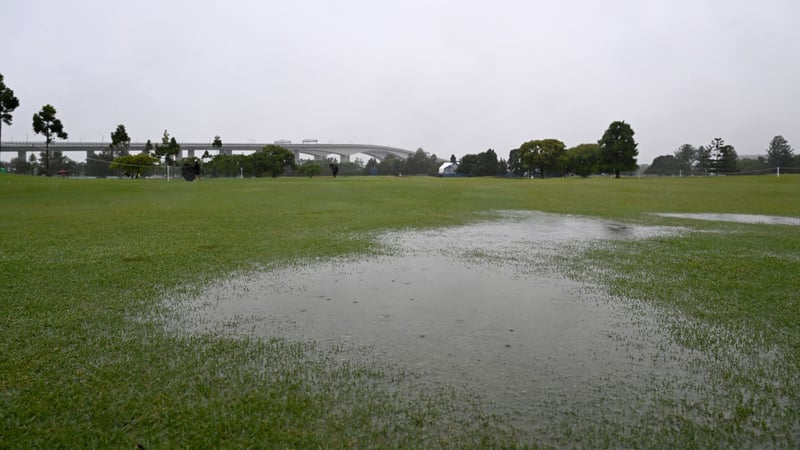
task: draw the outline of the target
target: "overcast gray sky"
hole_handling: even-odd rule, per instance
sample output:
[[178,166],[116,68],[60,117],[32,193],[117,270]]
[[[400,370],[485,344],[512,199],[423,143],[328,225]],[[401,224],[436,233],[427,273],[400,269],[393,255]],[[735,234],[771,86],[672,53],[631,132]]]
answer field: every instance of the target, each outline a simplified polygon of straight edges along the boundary
[[3,140],[34,140],[30,118],[46,103],[54,105],[72,141],[108,141],[117,124],[124,124],[134,141],[159,140],[165,128],[181,142],[211,141],[215,134],[227,142],[317,139],[321,142],[380,144],[415,150],[420,147],[443,158],[494,149],[503,159],[524,141],[556,137],[568,146],[597,141],[612,120],[625,120],[635,130],[642,164],[674,151],[681,143],[703,145],[720,136],[740,154],[763,154],[773,135],[783,135],[798,152],[800,143],[800,0],[501,0],[485,1],[413,0],[391,1],[368,0],[192,1],[150,0],[0,0],[2,18],[0,72],[22,103],[14,113],[13,126],[3,126]]

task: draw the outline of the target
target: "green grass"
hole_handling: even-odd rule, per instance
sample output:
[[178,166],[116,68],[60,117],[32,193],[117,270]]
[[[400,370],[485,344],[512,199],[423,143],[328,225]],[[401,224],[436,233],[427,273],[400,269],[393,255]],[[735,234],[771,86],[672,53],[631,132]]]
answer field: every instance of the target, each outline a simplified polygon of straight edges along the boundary
[[[372,368],[342,361],[311,343],[225,339],[213,336],[174,336],[155,324],[135,319],[156,312],[164,296],[177,290],[196,289],[236,272],[312,259],[373,251],[372,235],[382,230],[442,226],[470,222],[490,210],[525,209],[594,216],[646,223],[679,224],[699,230],[684,236],[596,246],[571,263],[584,274],[595,274],[613,295],[640,299],[681,312],[702,330],[676,329],[676,340],[704,351],[715,350],[704,327],[722,327],[782,354],[781,368],[796,369],[779,375],[788,404],[800,412],[796,375],[800,357],[800,231],[799,227],[708,223],[652,217],[648,212],[718,212],[765,214],[800,217],[800,176],[758,177],[512,180],[360,177],[180,181],[51,179],[4,175],[0,181],[0,447],[248,447],[493,447],[528,443],[502,419],[484,412],[479,404],[463,409],[466,393],[427,389],[397,368]],[[639,436],[651,445],[729,443],[743,438],[754,445],[797,446],[798,416],[787,415],[772,436],[760,436],[746,425],[757,419],[759,408],[740,401],[737,420],[716,419],[707,424],[679,423],[691,440],[669,431],[680,418],[671,417]],[[759,377],[747,373],[729,378],[732,388],[750,389]],[[592,446],[602,446],[612,432],[597,424]],[[719,364],[720,376],[736,368]],[[719,228],[725,233],[699,232]]]

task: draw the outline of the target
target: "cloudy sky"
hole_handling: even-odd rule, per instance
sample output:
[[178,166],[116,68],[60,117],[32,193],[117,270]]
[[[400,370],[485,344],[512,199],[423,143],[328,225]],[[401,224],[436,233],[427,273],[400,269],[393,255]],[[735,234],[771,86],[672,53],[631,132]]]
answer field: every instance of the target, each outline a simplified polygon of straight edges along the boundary
[[159,140],[165,128],[181,142],[210,142],[216,134],[225,142],[270,142],[280,139],[387,145],[414,150],[420,147],[443,158],[494,149],[502,157],[528,139],[557,138],[569,146],[597,141],[612,120],[625,120],[635,130],[642,164],[674,151],[682,143],[705,144],[720,136],[741,154],[763,154],[771,138],[779,133],[800,150],[800,0],[401,0],[233,0],[221,1],[199,0],[2,0],[0,71],[21,102],[11,126],[3,126],[3,140],[34,140],[30,118],[46,103],[54,105],[72,142],[106,140],[118,124],[124,124],[134,141]]

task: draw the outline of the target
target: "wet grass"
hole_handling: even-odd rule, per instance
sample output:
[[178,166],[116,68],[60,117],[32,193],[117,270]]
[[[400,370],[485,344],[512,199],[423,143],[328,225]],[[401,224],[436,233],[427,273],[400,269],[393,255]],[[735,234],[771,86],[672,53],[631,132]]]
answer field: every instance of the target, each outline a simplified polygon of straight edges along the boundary
[[797,446],[799,432],[800,287],[797,275],[800,235],[797,227],[706,223],[648,216],[649,212],[746,213],[800,217],[800,177],[535,180],[384,178],[171,181],[46,179],[0,175],[0,395],[0,447],[362,447],[499,447],[531,442],[474,402],[471,394],[421,386],[401,368],[376,368],[340,360],[335,353],[314,344],[172,334],[155,323],[135,319],[157,311],[165,294],[199,289],[234,272],[373,250],[372,236],[379,231],[466,223],[494,209],[528,209],[664,224],[677,224],[708,232],[596,247],[582,258],[567,262],[579,276],[599,278],[614,296],[637,298],[678,311],[685,320],[673,323],[677,342],[714,356],[709,364],[719,384],[707,387],[726,399],[705,409],[693,404],[684,416],[653,417],[624,432],[607,423],[563,424],[564,445],[668,447],[676,443],[692,446]]
[[[689,235],[615,244],[613,248],[603,245],[592,248],[578,264],[603,269],[599,276],[612,294],[619,297],[642,299],[661,308],[679,313],[669,321],[668,330],[677,344],[704,354],[700,364],[709,375],[706,384],[700,387],[707,393],[703,398],[683,399],[677,403],[668,401],[659,419],[664,426],[653,430],[646,437],[657,446],[661,442],[679,442],[682,446],[719,447],[763,447],[794,448],[800,443],[800,281],[796,275],[800,260],[800,230],[795,226],[763,226],[715,223],[713,232],[694,232]],[[669,423],[681,429],[680,440],[670,437]],[[706,224],[697,224],[700,229],[713,228]],[[682,414],[666,414],[677,409]]]

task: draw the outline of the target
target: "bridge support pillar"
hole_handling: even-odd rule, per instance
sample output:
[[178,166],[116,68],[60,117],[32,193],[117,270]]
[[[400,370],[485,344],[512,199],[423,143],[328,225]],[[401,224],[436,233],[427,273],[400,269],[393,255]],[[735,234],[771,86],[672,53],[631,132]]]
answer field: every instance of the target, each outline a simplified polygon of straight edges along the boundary
[[343,163],[350,162],[350,155],[346,154],[339,154],[339,163]]
[[195,154],[195,150],[193,149],[189,149],[191,150],[187,150],[188,157],[190,158],[194,158]]
[[17,157],[22,161],[26,161],[27,163],[27,151],[23,150],[20,150],[16,153],[18,153]]

